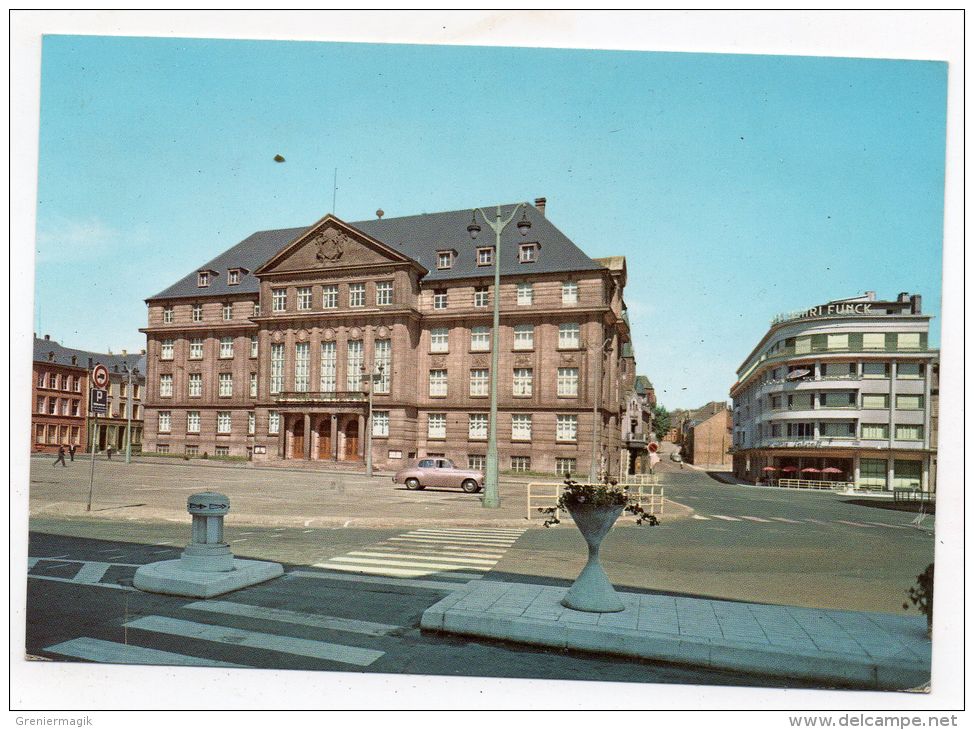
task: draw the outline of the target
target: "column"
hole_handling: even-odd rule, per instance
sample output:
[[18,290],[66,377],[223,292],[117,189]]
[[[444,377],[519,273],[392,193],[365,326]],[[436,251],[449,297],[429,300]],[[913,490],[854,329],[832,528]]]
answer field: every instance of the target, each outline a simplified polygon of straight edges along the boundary
[[286,417],[283,413],[279,413],[279,429],[277,438],[278,440],[278,459],[284,459],[286,455],[285,452],[285,447]]
[[338,459],[338,418],[336,414],[332,414],[330,427],[331,431],[331,445],[332,457],[336,462]]
[[887,483],[886,488],[889,492],[893,490],[894,480],[894,460],[891,456],[887,460]]
[[921,492],[929,492],[929,470],[930,458],[927,454],[923,459],[922,463],[921,482]]
[[304,453],[303,457],[306,461],[311,459],[311,417],[310,413],[306,413],[303,415],[304,423]]
[[858,453],[853,456],[853,471],[852,480],[855,486],[859,484],[860,478],[860,456]]
[[358,420],[358,456],[364,457],[365,429],[365,416],[361,414],[357,416]]

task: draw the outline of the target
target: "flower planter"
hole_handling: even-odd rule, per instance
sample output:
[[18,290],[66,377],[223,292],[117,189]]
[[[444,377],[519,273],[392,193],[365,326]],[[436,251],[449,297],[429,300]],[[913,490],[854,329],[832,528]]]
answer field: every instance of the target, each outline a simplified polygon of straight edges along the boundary
[[570,504],[567,508],[588,546],[588,562],[561,602],[563,606],[576,610],[590,612],[618,612],[624,610],[624,605],[607,577],[600,563],[599,554],[600,544],[624,509],[624,505],[594,507],[586,505]]

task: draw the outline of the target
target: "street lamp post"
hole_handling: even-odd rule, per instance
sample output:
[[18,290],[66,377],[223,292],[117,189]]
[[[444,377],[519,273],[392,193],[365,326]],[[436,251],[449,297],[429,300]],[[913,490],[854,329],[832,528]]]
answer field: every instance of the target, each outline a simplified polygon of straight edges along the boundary
[[126,407],[127,413],[126,446],[125,464],[131,463],[131,426],[134,394],[132,380],[133,373],[138,376],[139,372],[138,368],[130,368],[125,364],[125,369],[128,375],[128,382]]
[[[373,395],[376,385],[381,381],[385,367],[380,362],[368,377],[367,382],[369,383],[368,398],[368,415],[366,425],[366,469],[367,477],[373,477],[373,472],[372,443],[373,429],[372,419],[373,417]],[[361,367],[363,374],[363,382],[365,379],[365,373],[366,369],[364,365]]]
[[476,240],[481,230],[476,220],[476,214],[478,210],[485,222],[495,232],[495,245],[493,253],[494,265],[493,316],[490,380],[490,411],[488,429],[488,445],[486,459],[484,494],[481,506],[489,508],[498,508],[500,504],[498,485],[497,422],[497,403],[499,356],[500,276],[500,250],[501,234],[508,224],[513,220],[519,209],[525,207],[522,218],[515,224],[523,237],[531,227],[526,214],[526,203],[518,203],[506,219],[502,218],[501,206],[497,205],[495,221],[491,221],[483,210],[478,208],[472,211],[472,219],[467,228],[472,240]]

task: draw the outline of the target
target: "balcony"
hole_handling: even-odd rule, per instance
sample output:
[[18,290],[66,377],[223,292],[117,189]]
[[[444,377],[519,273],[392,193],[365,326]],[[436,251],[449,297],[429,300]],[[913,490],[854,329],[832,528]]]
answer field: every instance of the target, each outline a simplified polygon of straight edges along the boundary
[[325,392],[307,391],[287,391],[276,394],[275,399],[278,404],[326,404],[365,403],[368,398],[367,393],[360,391],[329,391]]
[[622,438],[629,448],[644,448],[647,446],[649,439],[649,434],[641,431],[627,433]]

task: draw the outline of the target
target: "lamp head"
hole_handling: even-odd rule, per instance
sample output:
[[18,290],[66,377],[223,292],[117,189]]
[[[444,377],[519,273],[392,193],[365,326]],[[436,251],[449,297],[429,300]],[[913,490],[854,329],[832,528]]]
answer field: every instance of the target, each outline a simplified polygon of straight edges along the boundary
[[476,221],[475,212],[472,212],[472,216],[471,223],[467,226],[467,230],[472,240],[476,240],[481,230],[481,228]]
[[527,219],[526,210],[522,213],[522,218],[516,225],[522,236],[526,236],[531,227],[531,222]]

